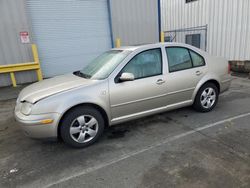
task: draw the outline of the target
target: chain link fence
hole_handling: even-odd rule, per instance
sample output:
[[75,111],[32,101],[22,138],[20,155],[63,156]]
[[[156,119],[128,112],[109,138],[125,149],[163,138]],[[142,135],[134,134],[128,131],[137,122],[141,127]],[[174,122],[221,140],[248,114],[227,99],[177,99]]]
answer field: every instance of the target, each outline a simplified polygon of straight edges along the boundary
[[164,38],[165,42],[177,42],[189,44],[201,49],[205,51],[207,51],[207,32],[208,28],[206,24],[205,26],[203,26],[193,27],[180,29],[167,31],[164,32]]

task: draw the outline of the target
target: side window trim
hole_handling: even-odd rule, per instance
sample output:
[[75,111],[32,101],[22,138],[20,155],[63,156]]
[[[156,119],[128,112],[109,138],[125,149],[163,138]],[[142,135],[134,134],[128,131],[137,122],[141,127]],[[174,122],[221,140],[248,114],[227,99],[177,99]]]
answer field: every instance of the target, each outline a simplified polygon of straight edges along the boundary
[[189,48],[188,50],[189,56],[191,60],[192,67],[190,68],[194,68],[193,57],[192,59],[191,53]]
[[[166,54],[167,58],[168,70],[169,73],[172,73],[186,70],[194,68],[203,67],[201,66],[206,66],[206,62],[204,57],[193,50],[186,47],[180,46],[166,46],[165,49]],[[192,67],[184,69],[172,71],[170,71],[169,60],[168,54],[167,52],[167,48],[182,48],[187,50],[189,54],[190,59],[192,64]],[[199,56],[203,59],[204,65],[196,66],[194,66],[193,59],[190,52],[191,51]]]
[[140,55],[140,54],[151,50],[155,50],[158,49],[160,51],[161,63],[161,73],[156,75],[148,76],[134,79],[137,80],[145,78],[153,77],[158,76],[163,74],[163,55],[161,47],[157,47],[155,48],[153,48],[142,51],[136,54],[126,63],[115,77],[114,81],[116,84],[121,82],[119,82],[119,78],[121,75],[121,73],[123,70],[133,59],[134,58],[138,55]]

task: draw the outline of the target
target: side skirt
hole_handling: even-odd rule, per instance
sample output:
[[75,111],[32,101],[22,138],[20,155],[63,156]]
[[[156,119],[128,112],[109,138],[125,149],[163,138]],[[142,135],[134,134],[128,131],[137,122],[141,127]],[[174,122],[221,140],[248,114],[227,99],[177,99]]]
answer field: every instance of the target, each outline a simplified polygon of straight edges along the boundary
[[151,115],[166,111],[168,111],[184,107],[189,106],[193,104],[193,100],[189,100],[178,103],[169,105],[162,107],[149,110],[132,114],[115,118],[111,120],[110,125],[111,126],[124,122],[135,119]]

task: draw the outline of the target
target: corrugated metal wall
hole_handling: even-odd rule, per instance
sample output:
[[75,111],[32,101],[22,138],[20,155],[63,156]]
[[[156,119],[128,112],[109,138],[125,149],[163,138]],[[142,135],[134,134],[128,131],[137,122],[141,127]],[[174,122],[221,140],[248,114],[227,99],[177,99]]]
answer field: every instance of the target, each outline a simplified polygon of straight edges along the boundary
[[164,31],[199,26],[208,25],[208,42],[207,46],[208,52],[214,55],[221,56],[225,57],[231,60],[250,60],[250,0],[200,0],[190,3],[185,4],[185,0],[161,0],[162,20],[162,27]]
[[109,19],[108,11],[107,0],[59,0],[55,1],[47,0],[26,0],[28,13],[32,24],[33,39],[37,44],[42,69],[44,77],[52,77],[57,75],[71,72],[82,69],[87,64],[94,58],[111,48],[111,43]]
[[158,11],[158,0],[110,0],[111,12],[112,25],[113,35],[114,40],[117,38],[121,38],[122,45],[133,45],[159,42],[159,25],[158,18],[159,20]]
[[[19,33],[22,31],[29,31],[29,25],[27,20],[24,0],[0,0],[0,65],[7,64],[11,64],[32,61],[31,46],[28,44],[23,44],[20,42]],[[35,73],[31,71],[27,71],[29,72],[25,72],[15,73],[16,77],[17,83],[21,83],[34,81],[37,79]],[[9,74],[0,74],[0,86],[6,86],[11,84]]]

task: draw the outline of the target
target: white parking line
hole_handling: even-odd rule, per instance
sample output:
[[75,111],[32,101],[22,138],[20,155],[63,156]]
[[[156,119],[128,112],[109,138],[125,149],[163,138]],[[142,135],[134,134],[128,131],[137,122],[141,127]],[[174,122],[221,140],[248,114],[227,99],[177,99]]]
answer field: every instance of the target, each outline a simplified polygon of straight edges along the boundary
[[154,144],[139,150],[126,154],[123,155],[118,158],[112,160],[98,165],[93,167],[88,168],[84,170],[83,171],[70,176],[68,176],[50,184],[44,187],[50,187],[57,184],[62,183],[71,179],[74,178],[93,172],[100,169],[111,165],[117,163],[121,161],[137,155],[143,153],[152,149],[160,146],[170,142],[187,136],[192,134],[218,125],[245,117],[250,116],[250,113],[246,113],[244,114],[239,115],[229,118],[210,124],[200,127],[172,137],[170,137],[166,139],[161,142],[157,143]]

